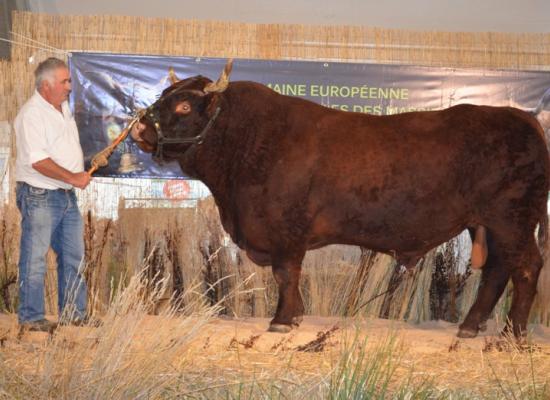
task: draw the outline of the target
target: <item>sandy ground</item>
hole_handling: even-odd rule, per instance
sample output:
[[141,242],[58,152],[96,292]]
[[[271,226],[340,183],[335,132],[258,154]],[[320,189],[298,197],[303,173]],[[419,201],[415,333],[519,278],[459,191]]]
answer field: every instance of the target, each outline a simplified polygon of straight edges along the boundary
[[[331,343],[335,344],[334,339],[338,339],[343,333],[349,333],[359,329],[361,334],[375,339],[383,339],[393,332],[415,352],[424,353],[447,351],[450,345],[456,342],[457,324],[448,323],[443,321],[432,321],[419,324],[411,324],[404,322],[381,319],[349,320],[333,317],[305,317],[300,327],[287,334],[267,332],[269,324],[269,319],[259,318],[251,318],[239,320],[216,320],[211,327],[214,334],[221,334],[228,339],[235,338],[241,341],[254,336],[258,336],[256,348],[262,350],[269,350],[283,339],[288,348],[295,348],[306,345],[317,339],[318,335],[334,330],[329,336],[333,339]],[[488,330],[477,338],[469,340],[461,340],[466,348],[478,351],[484,348],[487,339],[499,333],[496,324],[491,320]],[[538,326],[532,326],[532,339],[534,343],[550,345],[550,328]]]
[[[490,321],[487,331],[481,334],[475,339],[459,340],[456,336],[458,325],[442,321],[432,321],[419,324],[411,324],[404,322],[380,319],[356,320],[348,320],[332,317],[305,317],[300,327],[287,334],[283,334],[267,332],[269,319],[257,318],[251,318],[239,320],[232,320],[218,319],[209,326],[210,332],[203,332],[206,337],[214,335],[218,338],[225,338],[218,343],[222,346],[235,338],[240,344],[255,339],[253,347],[258,350],[269,351],[283,341],[287,349],[296,349],[314,342],[320,334],[329,332],[329,347],[341,339],[341,334],[354,332],[357,328],[364,335],[374,340],[386,338],[389,334],[395,334],[415,353],[435,354],[449,351],[450,346],[459,342],[462,348],[477,351],[483,350],[486,346],[487,341],[499,333],[495,321]],[[538,345],[549,346],[550,351],[550,328],[537,325],[531,327],[531,340]]]
[[[219,346],[229,346],[236,340],[240,344],[252,341],[252,345],[246,346],[261,351],[269,351],[283,341],[287,349],[294,349],[308,344],[317,339],[319,334],[326,334],[329,344],[334,345],[343,332],[349,332],[359,329],[361,333],[375,339],[382,339],[393,332],[415,353],[431,353],[448,352],[450,346],[459,342],[462,348],[477,351],[483,350],[488,340],[498,335],[499,329],[495,321],[489,321],[487,331],[481,332],[476,339],[458,339],[456,335],[459,325],[442,321],[432,321],[416,324],[381,319],[349,320],[333,317],[319,317],[305,316],[301,326],[287,334],[268,332],[269,318],[248,318],[240,319],[218,318],[209,323],[199,336],[198,341],[210,339],[210,342]],[[4,338],[4,344],[16,339],[21,342],[39,342],[47,338],[48,334],[37,332],[28,332],[17,338],[18,328],[15,315],[0,314],[0,339]],[[531,325],[529,339],[534,343],[543,347],[550,346],[550,328],[539,325]],[[150,328],[158,324],[157,317],[148,315],[143,323]],[[91,329],[89,328],[71,328],[60,329]],[[52,316],[47,316],[51,321],[56,319]]]
[[[287,371],[291,369],[308,375],[329,373],[342,351],[342,345],[354,337],[366,338],[374,346],[385,341],[389,337],[395,337],[402,353],[399,363],[405,374],[412,369],[446,388],[460,388],[466,385],[496,385],[492,374],[497,374],[500,380],[512,379],[529,383],[533,363],[538,374],[537,381],[550,382],[550,328],[537,325],[530,326],[529,342],[534,344],[532,350],[524,354],[503,350],[497,345],[499,328],[494,321],[489,321],[487,330],[474,339],[460,339],[456,338],[457,324],[438,321],[416,324],[378,319],[348,320],[334,317],[305,317],[300,327],[287,334],[267,332],[269,319],[263,318],[229,319],[217,318],[203,326],[190,344],[193,356],[189,357],[195,369],[207,371],[213,367],[220,371],[230,369],[242,371],[258,371],[258,369]],[[18,329],[15,315],[0,314],[0,360],[8,360],[11,365],[19,364],[18,359],[35,357],[47,347],[49,337],[47,333],[27,332],[18,337]],[[147,337],[162,328],[168,328],[177,321],[147,315],[139,324],[140,334]],[[63,327],[58,329],[58,334],[70,337],[72,331],[72,340],[87,340],[97,332],[101,332],[101,328],[85,328]],[[86,335],[75,335],[74,332],[86,332]],[[518,370],[524,375],[518,377]]]
[[[248,318],[240,319],[216,318],[201,331],[196,341],[207,343],[209,347],[228,348],[237,344],[245,348],[269,352],[281,347],[287,350],[296,350],[308,345],[313,345],[320,335],[324,335],[325,348],[334,346],[340,341],[343,334],[357,331],[373,340],[382,340],[392,334],[396,335],[412,353],[427,354],[438,354],[449,351],[452,346],[458,346],[462,349],[478,352],[486,349],[488,341],[495,339],[501,329],[494,321],[490,320],[486,331],[481,333],[474,339],[458,339],[456,335],[459,325],[442,321],[432,321],[416,324],[380,319],[349,320],[333,317],[319,317],[305,316],[301,326],[287,334],[268,332],[269,318]],[[15,341],[22,343],[29,342],[39,343],[47,339],[48,334],[39,332],[26,332],[18,337],[18,327],[15,315],[0,314],[0,339],[5,347],[7,343]],[[539,325],[530,325],[529,341],[550,352],[550,328]],[[143,322],[145,331],[153,328],[160,323],[155,316],[146,316]],[[70,328],[61,328],[71,330],[88,328]],[[51,321],[56,319],[52,316],[47,316]]]

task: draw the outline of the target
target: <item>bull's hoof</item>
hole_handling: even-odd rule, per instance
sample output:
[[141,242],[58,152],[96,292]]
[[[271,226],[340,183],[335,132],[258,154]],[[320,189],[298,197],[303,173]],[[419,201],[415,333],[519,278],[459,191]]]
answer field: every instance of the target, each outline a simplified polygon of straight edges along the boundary
[[457,334],[457,337],[462,338],[475,338],[479,332],[476,330],[464,328],[460,328]]
[[285,333],[289,333],[292,329],[292,327],[288,325],[276,323],[271,323],[268,329],[269,332]]

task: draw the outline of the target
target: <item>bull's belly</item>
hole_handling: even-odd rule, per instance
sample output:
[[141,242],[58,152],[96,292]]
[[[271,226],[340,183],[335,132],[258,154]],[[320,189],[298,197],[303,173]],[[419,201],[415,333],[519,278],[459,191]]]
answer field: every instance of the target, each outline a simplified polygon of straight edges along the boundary
[[[471,225],[464,220],[464,222],[453,222],[441,220],[435,218],[423,224],[411,224],[405,223],[399,224],[367,223],[363,225],[358,223],[343,225],[340,229],[325,233],[324,237],[320,236],[313,236],[308,244],[308,250],[332,244],[343,244],[360,246],[375,251],[391,255],[404,265],[413,267],[419,259],[432,249],[456,236]],[[334,223],[333,227],[338,226]]]
[[333,244],[355,245],[391,255],[405,265],[414,263],[431,249],[453,238],[469,226],[471,222],[463,211],[459,214],[448,209],[437,212],[433,210],[414,213],[407,218],[391,215],[383,219],[374,212],[346,209],[342,206],[341,208],[331,208],[328,212],[318,213],[313,221],[307,221],[307,217],[294,215],[292,219],[274,222],[259,218],[255,214],[242,219],[239,225],[239,235],[231,234],[232,238],[253,262],[261,266],[271,265],[273,251],[289,250],[289,254],[318,248]]
[[[459,225],[451,227],[446,231],[438,231],[431,234],[416,231],[412,232],[387,232],[384,234],[370,232],[368,233],[348,232],[344,231],[323,237],[312,238],[304,244],[306,250],[312,250],[334,244],[353,245],[360,246],[371,250],[390,255],[395,258],[398,262],[408,268],[414,267],[421,258],[430,250],[460,234],[468,226],[464,225]],[[251,261],[260,266],[267,266],[272,265],[272,260],[270,252],[249,242],[245,244],[241,242],[240,247],[244,250]],[[304,239],[296,238],[297,244]]]

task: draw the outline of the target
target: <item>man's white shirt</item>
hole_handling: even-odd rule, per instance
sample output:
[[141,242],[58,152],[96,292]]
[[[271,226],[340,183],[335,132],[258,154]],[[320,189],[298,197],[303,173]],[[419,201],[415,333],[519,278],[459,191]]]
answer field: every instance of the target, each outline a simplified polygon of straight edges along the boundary
[[43,159],[50,158],[58,165],[72,172],[80,172],[84,170],[83,156],[76,124],[66,100],[62,105],[62,114],[44,99],[36,90],[33,95],[20,110],[14,122],[16,138],[17,155],[16,159],[15,172],[16,181],[25,182],[33,186],[48,189],[56,189],[61,188],[68,189],[72,186],[62,181],[46,177],[33,168],[32,164]]

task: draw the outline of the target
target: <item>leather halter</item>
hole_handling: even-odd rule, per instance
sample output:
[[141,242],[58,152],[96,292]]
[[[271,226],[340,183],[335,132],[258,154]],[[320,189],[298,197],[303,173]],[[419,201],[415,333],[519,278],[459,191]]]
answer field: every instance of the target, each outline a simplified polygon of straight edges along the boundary
[[[200,145],[203,141],[206,134],[210,129],[217,118],[221,110],[222,109],[218,106],[214,113],[200,133],[193,137],[187,137],[183,138],[179,137],[166,137],[162,130],[160,122],[160,114],[159,107],[168,95],[173,94],[177,89],[159,98],[159,99],[145,110],[143,117],[149,121],[153,126],[157,134],[157,142],[155,154],[152,156],[158,163],[164,163],[163,153],[163,146],[167,144],[196,144]],[[187,91],[196,93],[200,91],[194,90],[183,90],[183,92]],[[203,95],[205,93],[199,92]]]

